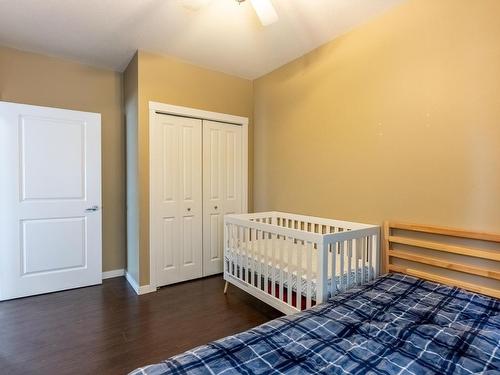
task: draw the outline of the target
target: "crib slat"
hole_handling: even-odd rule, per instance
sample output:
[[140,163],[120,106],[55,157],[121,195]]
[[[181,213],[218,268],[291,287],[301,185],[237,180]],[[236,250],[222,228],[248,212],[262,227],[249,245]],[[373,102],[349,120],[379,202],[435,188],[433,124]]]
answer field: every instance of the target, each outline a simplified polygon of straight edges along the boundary
[[243,281],[243,269],[242,265],[243,257],[243,250],[241,246],[240,236],[240,232],[241,228],[238,224],[235,229],[236,248],[238,252],[238,257],[236,258],[238,273],[238,278]]
[[298,242],[295,247],[298,254],[297,263],[296,291],[297,309],[302,310],[301,298],[302,296],[302,284],[303,266],[302,259],[303,253],[302,249],[299,245]]
[[227,259],[229,255],[227,243],[226,242],[228,238],[227,233],[227,223],[224,223],[223,229],[224,231],[224,236],[222,239],[222,251],[225,253],[221,254],[224,256],[222,258],[224,263],[222,264],[224,271],[224,275],[227,271],[228,274],[229,263]]
[[233,257],[232,238],[232,226],[230,223],[227,228],[228,236],[228,246],[229,268],[229,272],[232,276],[233,274]]
[[244,266],[246,254],[246,250],[244,242],[244,229],[241,225],[238,228],[238,246],[240,250],[240,278],[242,281],[246,281],[245,276],[245,268]]
[[275,235],[276,234],[272,233],[270,234],[271,238],[269,241],[269,245],[271,246],[271,258],[270,262],[271,278],[271,293],[274,298],[276,295],[276,267],[278,264],[276,261],[276,246]]
[[245,232],[245,238],[247,257],[246,261],[247,269],[246,274],[247,278],[247,282],[251,284],[252,274],[253,270],[252,263],[253,256],[252,254],[250,234],[251,230],[249,227]]
[[306,268],[307,266],[306,273],[307,288],[306,295],[306,308],[310,308],[312,304],[312,287],[311,283],[312,277],[312,253],[314,249],[312,243],[308,242],[307,243],[306,248],[305,246],[307,260],[306,261]]
[[244,244],[245,250],[245,281],[246,283],[250,283],[250,262],[251,256],[249,246],[250,248],[249,233],[249,228],[244,228],[243,237]]
[[234,231],[235,231],[234,235],[235,241],[234,240],[236,255],[236,266],[237,276],[240,280],[241,278],[241,249],[239,243],[239,226],[235,226]]
[[285,248],[287,255],[287,300],[289,305],[292,305],[292,280],[294,268],[293,265],[293,248],[291,245],[291,237],[289,242],[289,237],[285,237]]
[[239,260],[240,256],[238,243],[238,239],[237,235],[238,227],[236,224],[234,227],[233,225],[233,246],[235,253],[235,274],[238,279],[239,277]]
[[261,269],[261,276],[262,288],[267,294],[267,274],[268,270],[267,265],[267,251],[266,236],[267,232],[263,231],[262,230],[260,239],[261,245],[261,263],[260,261]]
[[351,279],[352,265],[352,240],[348,240],[347,243],[347,252],[348,260],[347,258],[348,263],[347,268],[347,278],[346,276],[347,283],[347,287],[350,287],[352,283]]
[[379,253],[379,246],[378,237],[377,235],[373,235],[372,238],[372,246],[373,260],[375,264],[375,273],[374,278],[378,276],[379,274],[379,257],[378,259]]
[[231,241],[232,259],[232,270],[233,276],[237,277],[236,262],[236,252],[235,245],[234,230],[235,226],[233,224],[231,227]]
[[248,250],[249,256],[248,261],[249,281],[252,286],[255,286],[254,281],[255,264],[254,263],[254,245],[252,233],[252,228],[249,228],[247,242],[248,240]]
[[257,279],[257,286],[259,290],[263,288],[261,288],[262,270],[262,249],[261,251],[262,245],[263,240],[260,240],[260,235],[262,231],[260,231],[256,230],[256,243],[257,253],[256,257],[257,263],[256,267],[257,273],[256,275]]
[[278,298],[282,301],[283,301],[283,275],[285,264],[285,258],[283,252],[283,238],[279,237],[277,242],[278,246],[278,256],[280,268],[280,274]]
[[340,278],[339,283],[339,287],[341,291],[344,289],[344,270],[345,256],[344,245],[344,241],[343,241],[339,243],[339,247],[340,267],[340,273],[339,271]]
[[366,238],[367,242],[368,260],[369,264],[368,265],[368,279],[371,280],[373,279],[373,273],[372,266],[373,262],[372,255],[372,245],[371,236],[367,237]]
[[337,279],[338,275],[337,268],[337,262],[338,254],[337,249],[338,243],[333,243],[331,244],[332,248],[332,267],[331,288],[331,295],[335,294],[336,293],[337,285]]
[[240,271],[241,273],[240,264],[240,249],[238,243],[238,226],[235,226],[234,229],[234,246],[236,257],[236,263],[235,267],[236,271],[236,277],[239,278],[240,278]]
[[257,286],[257,281],[259,273],[258,272],[258,243],[257,238],[258,240],[257,234],[257,230],[255,229],[253,230],[252,241],[252,251],[253,255],[252,266],[253,264],[252,271],[252,285]]
[[232,240],[233,260],[233,265],[234,271],[233,269],[234,275],[234,276],[238,278],[238,252],[236,244],[236,232],[237,226],[235,225],[233,225],[231,230],[232,234]]
[[359,277],[359,250],[357,241],[354,238],[353,243],[354,252],[355,268],[354,283],[358,286],[360,282]]
[[230,275],[231,273],[231,258],[230,241],[230,237],[229,233],[230,224],[226,224],[224,228],[225,235],[224,239],[225,253],[227,260],[225,260],[225,264],[226,270]]
[[361,242],[362,256],[362,267],[361,282],[364,284],[366,281],[367,260],[366,247],[366,243],[365,238],[361,238]]
[[268,250],[269,246],[268,234],[267,232],[263,232],[263,236],[264,256],[264,290],[267,294],[268,292],[269,278],[269,261]]

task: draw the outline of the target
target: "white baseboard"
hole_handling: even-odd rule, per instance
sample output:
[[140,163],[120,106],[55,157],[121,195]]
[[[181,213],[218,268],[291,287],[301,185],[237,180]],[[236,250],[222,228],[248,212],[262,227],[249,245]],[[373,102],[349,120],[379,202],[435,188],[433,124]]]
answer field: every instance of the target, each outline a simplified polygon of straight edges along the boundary
[[126,271],[125,270],[125,275],[126,279],[130,285],[138,295],[147,294],[147,293],[156,292],[156,288],[152,287],[151,285],[139,286],[138,282]]
[[139,289],[139,293],[137,294],[141,295],[149,293],[156,292],[157,290],[156,288],[151,286],[152,285],[148,285],[144,286],[140,286]]
[[102,278],[103,280],[106,279],[124,276],[125,274],[125,270],[123,269],[118,269],[114,270],[102,272]]

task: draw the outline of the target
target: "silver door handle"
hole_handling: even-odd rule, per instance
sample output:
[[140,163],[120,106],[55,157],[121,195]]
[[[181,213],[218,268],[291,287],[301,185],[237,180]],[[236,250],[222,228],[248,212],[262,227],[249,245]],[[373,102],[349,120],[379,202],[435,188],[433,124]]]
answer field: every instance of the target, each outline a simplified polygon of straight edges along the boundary
[[99,206],[95,205],[93,206],[86,209],[85,208],[85,212],[94,212],[99,210]]

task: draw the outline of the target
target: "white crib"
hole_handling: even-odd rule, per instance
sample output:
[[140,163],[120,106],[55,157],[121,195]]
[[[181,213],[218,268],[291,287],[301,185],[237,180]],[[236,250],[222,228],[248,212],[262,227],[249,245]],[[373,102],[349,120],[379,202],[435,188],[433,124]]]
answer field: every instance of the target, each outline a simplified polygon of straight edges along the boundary
[[224,280],[242,289],[286,314],[292,314],[327,300],[331,295],[347,289],[352,286],[362,284],[374,279],[379,273],[379,226],[342,221],[278,212],[231,215],[225,216],[224,247]]

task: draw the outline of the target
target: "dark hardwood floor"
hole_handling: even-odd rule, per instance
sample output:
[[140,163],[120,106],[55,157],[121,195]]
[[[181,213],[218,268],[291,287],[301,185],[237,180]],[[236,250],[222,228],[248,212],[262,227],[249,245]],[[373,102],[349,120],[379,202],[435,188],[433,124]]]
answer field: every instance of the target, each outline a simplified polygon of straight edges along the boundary
[[228,335],[243,331],[282,315],[277,311],[231,285],[227,297],[222,292],[224,283],[221,276],[217,276],[162,288],[157,292],[138,297],[123,278],[105,280],[102,285],[4,302],[0,302],[0,374],[124,374],[140,366],[157,362],[194,347]]

